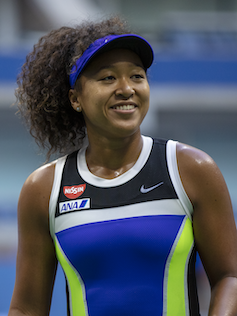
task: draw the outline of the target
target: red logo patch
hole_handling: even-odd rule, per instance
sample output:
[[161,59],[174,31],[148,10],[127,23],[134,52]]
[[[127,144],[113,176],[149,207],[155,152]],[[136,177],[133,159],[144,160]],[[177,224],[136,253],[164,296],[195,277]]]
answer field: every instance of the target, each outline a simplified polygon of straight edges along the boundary
[[64,186],[63,191],[64,195],[68,198],[70,199],[74,199],[82,195],[84,192],[86,188],[86,184],[80,184],[82,185],[68,186]]

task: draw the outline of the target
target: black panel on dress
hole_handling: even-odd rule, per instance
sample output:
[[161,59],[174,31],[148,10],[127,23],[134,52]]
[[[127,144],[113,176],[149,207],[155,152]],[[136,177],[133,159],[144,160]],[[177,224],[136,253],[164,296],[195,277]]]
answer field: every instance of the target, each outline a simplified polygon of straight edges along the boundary
[[[91,198],[91,209],[101,209],[129,205],[142,202],[166,199],[177,199],[177,195],[175,191],[169,175],[166,158],[166,148],[167,140],[155,139],[152,148],[149,158],[138,174],[133,178],[124,184],[113,187],[97,187],[85,182],[78,173],[77,164],[77,156],[78,152],[74,152],[67,157],[63,172],[61,185],[58,202],[70,201],[70,199],[65,196],[63,192],[63,186],[70,186],[86,184],[86,190],[79,198]],[[150,188],[160,183],[163,183],[161,185],[147,193],[141,193],[141,187]],[[56,216],[63,215],[59,213],[57,206]]]

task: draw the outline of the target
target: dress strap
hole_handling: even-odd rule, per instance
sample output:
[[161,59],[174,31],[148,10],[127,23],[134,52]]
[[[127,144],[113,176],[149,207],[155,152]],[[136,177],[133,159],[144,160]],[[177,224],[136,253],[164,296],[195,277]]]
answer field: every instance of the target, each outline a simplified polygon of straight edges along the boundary
[[54,180],[52,190],[50,197],[49,208],[49,224],[51,237],[54,239],[54,235],[55,229],[54,230],[55,222],[55,215],[57,202],[60,188],[61,184],[62,175],[64,166],[66,161],[67,156],[66,156],[59,158],[56,162],[54,176]]
[[167,143],[166,153],[167,157],[167,163],[170,176],[173,183],[173,185],[182,205],[183,208],[185,212],[192,221],[193,208],[192,204],[190,200],[187,195],[182,183],[179,172],[177,162],[176,148],[177,142],[170,139]]

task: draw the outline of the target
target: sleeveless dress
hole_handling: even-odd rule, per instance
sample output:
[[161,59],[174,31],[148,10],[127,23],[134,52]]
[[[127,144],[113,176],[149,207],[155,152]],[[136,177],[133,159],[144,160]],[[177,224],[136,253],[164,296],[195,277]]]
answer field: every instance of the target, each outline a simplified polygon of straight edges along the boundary
[[49,205],[51,235],[54,241],[57,257],[64,271],[67,287],[68,315],[73,316],[183,316],[198,316],[199,312],[195,274],[195,265],[196,253],[192,225],[192,205],[185,192],[181,182],[177,166],[176,153],[176,142],[150,138],[143,136],[143,149],[135,165],[125,173],[114,179],[102,179],[89,172],[85,157],[86,148],[59,159],[56,164],[54,182]]

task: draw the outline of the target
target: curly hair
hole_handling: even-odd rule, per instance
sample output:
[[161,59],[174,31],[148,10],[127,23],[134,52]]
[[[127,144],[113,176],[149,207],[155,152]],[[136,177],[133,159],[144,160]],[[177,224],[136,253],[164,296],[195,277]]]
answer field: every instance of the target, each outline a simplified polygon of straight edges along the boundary
[[88,47],[92,43],[97,39],[112,34],[118,35],[130,32],[126,22],[117,17],[112,17],[108,19],[98,22],[87,21],[75,27],[61,27],[40,38],[38,42],[34,47],[32,52],[27,55],[26,60],[17,79],[18,88],[15,93],[20,114],[25,120],[31,134],[35,139],[38,145],[44,149],[47,149],[47,161],[53,153],[65,153],[70,152],[81,146],[86,133],[85,122],[82,113],[78,113],[73,110],[68,97],[68,93],[70,89],[69,78],[70,71],[74,63],[83,53]]

